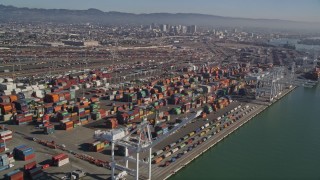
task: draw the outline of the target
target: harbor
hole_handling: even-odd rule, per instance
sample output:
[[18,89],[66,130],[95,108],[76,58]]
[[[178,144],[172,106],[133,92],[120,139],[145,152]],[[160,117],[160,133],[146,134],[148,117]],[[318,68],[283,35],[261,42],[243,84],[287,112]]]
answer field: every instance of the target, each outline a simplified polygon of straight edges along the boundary
[[[312,139],[309,144],[318,144],[313,138],[318,130],[315,121],[311,123],[310,118],[317,119],[318,112],[313,109],[318,106],[312,96],[320,78],[320,60],[315,48],[301,50],[297,44],[308,44],[320,41],[310,38],[311,34],[242,27],[223,27],[205,26],[190,22],[186,23],[154,23],[149,14],[136,14],[131,16],[147,22],[122,24],[129,14],[100,12],[94,9],[82,10],[59,10],[22,8],[0,4],[3,15],[11,14],[13,18],[0,23],[0,179],[17,180],[29,179],[33,180],[106,179],[114,180],[189,179],[232,179],[238,177],[242,179],[259,179],[256,169],[270,179],[280,179],[288,176],[272,176],[261,170],[264,164],[268,164],[267,170],[277,166],[269,163],[283,160],[279,154],[286,158],[283,164],[294,169],[289,162],[311,174],[308,170],[296,163],[301,155],[301,163],[316,164],[304,152],[314,148],[303,142]],[[290,133],[299,142],[292,146],[281,139]],[[260,154],[256,159],[262,159],[260,163],[251,158],[249,162],[244,161],[245,153]],[[239,141],[234,139],[247,128],[252,133]],[[43,18],[38,22],[18,21],[26,17],[38,19],[36,14]],[[226,148],[218,154],[212,153],[222,148],[231,141],[238,146]],[[112,25],[101,23],[110,19],[101,17],[111,17],[120,21]],[[48,16],[53,22],[46,20],[47,14],[54,14],[62,17],[64,23],[52,16]],[[157,15],[159,19],[173,17],[178,14]],[[281,153],[285,150],[294,153],[293,157]],[[284,168],[278,166],[277,175]],[[250,145],[250,140],[256,140],[255,145]],[[264,124],[250,129],[255,124]],[[260,157],[268,157],[266,162]],[[304,99],[303,89],[307,95]],[[240,174],[247,171],[249,175]],[[178,19],[184,17],[183,12]]]
[[[238,121],[223,130],[215,135],[214,135],[209,139],[198,147],[198,149],[196,149],[190,153],[187,154],[184,158],[179,161],[176,161],[175,166],[171,166],[166,170],[162,170],[163,174],[159,174],[158,178],[163,177],[167,177],[164,179],[169,179],[170,177],[176,173],[178,173],[181,169],[185,167],[194,160],[196,159],[211,148],[221,141],[226,138],[232,133],[242,126],[244,125],[262,112],[271,106],[279,100],[295,89],[296,88],[291,88],[286,90],[273,102],[266,105],[257,105],[255,109],[250,112],[245,116]],[[255,104],[249,104],[248,103],[249,107],[255,106]],[[157,169],[155,174],[158,175]]]
[[[200,178],[217,178],[215,179],[226,178],[235,179],[242,178],[275,179],[279,179],[284,177],[302,179],[318,179],[319,175],[316,170],[319,164],[319,158],[315,157],[319,143],[316,138],[317,128],[310,125],[319,123],[316,115],[319,93],[319,84],[318,87],[310,89],[306,88],[298,88],[296,89],[255,117],[254,120],[246,125],[229,138],[210,150],[169,178],[170,180],[174,180]],[[310,133],[302,137],[297,133],[301,126],[308,128]],[[261,153],[262,149],[269,153]],[[233,173],[226,174],[232,169]],[[302,156],[295,156],[299,152]],[[197,171],[197,174],[193,174],[192,171]],[[207,172],[212,169],[212,173]],[[273,134],[269,135],[272,130]],[[293,172],[289,175],[286,173]],[[255,173],[251,172],[255,169]],[[301,164],[302,160],[305,163]]]

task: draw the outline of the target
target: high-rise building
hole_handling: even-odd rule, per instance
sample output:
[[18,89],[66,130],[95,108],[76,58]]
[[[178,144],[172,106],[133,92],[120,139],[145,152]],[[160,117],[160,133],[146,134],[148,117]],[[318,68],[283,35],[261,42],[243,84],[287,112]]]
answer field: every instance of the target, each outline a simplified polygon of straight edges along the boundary
[[233,32],[236,33],[237,33],[237,28],[235,28]]
[[192,34],[196,33],[197,31],[197,26],[195,25],[190,25],[192,26],[188,26],[188,30],[189,28],[188,32]]
[[181,31],[181,27],[183,26],[179,25],[178,24],[177,29],[179,32]]
[[160,28],[162,32],[166,32],[167,30],[167,25],[166,24],[162,24],[161,23]]
[[187,27],[186,26],[182,26],[181,28],[181,32],[182,34],[186,34],[187,32]]
[[156,28],[156,24],[154,23],[152,23],[151,26],[152,29],[155,29]]

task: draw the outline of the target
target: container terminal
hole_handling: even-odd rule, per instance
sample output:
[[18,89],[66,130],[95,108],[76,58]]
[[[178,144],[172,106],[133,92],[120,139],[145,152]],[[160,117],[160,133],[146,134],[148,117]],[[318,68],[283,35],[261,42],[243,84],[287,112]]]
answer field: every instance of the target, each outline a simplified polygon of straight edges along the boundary
[[[186,43],[181,43],[178,48],[171,44],[167,46],[157,42],[150,48],[142,47],[121,47],[108,49],[106,54],[99,54],[100,60],[92,50],[85,49],[87,58],[81,62],[70,56],[70,61],[61,60],[55,47],[46,49],[58,63],[49,67],[50,61],[42,59],[40,63],[27,60],[14,66],[17,72],[6,71],[12,62],[1,67],[0,80],[0,118],[1,124],[0,137],[0,178],[9,179],[166,179],[223,139],[298,86],[312,87],[317,82],[303,78],[297,73],[297,66],[293,63],[284,65],[278,53],[287,53],[292,55],[292,49],[288,52],[274,49],[272,63],[267,59],[263,64],[246,61],[257,49],[248,47],[236,51],[230,50],[244,46],[220,41],[218,45],[209,41],[195,46],[207,53],[202,54],[191,48],[189,38],[185,36]],[[69,47],[60,51],[61,55],[71,53],[75,56],[82,50]],[[229,53],[240,57],[241,61],[219,58],[225,56]],[[320,70],[314,65],[311,78],[317,80]],[[146,58],[140,61],[129,61],[128,57],[138,58],[143,56]],[[22,53],[30,55],[33,51],[25,47]],[[5,58],[11,54],[0,51]],[[208,58],[213,54],[220,54],[215,58]],[[165,54],[169,54],[177,59],[168,58]],[[227,51],[225,46],[233,47]],[[200,39],[201,34],[193,37]],[[156,61],[148,58],[155,57]],[[109,61],[102,61],[105,57]],[[17,64],[15,59],[13,64]]]
[[[57,179],[65,176],[69,170],[72,175],[78,171],[85,171],[86,177],[94,179],[97,173],[103,178],[110,178],[114,166],[114,176],[123,176],[127,174],[128,178],[137,176],[148,179],[148,164],[151,164],[152,178],[156,179],[168,177],[177,171],[210,147],[218,142],[292,89],[293,81],[289,81],[284,75],[286,69],[276,67],[260,73],[252,73],[254,68],[246,64],[234,63],[222,65],[206,64],[197,65],[189,64],[161,74],[156,79],[137,82],[133,81],[117,84],[110,84],[106,79],[111,78],[111,74],[95,70],[84,72],[79,75],[58,76],[46,84],[27,86],[25,84],[13,82],[11,78],[3,78],[1,86],[6,92],[10,90],[13,94],[1,96],[1,117],[4,122],[1,131],[3,159],[3,172],[5,176],[24,176],[37,178],[41,177]],[[137,142],[145,142],[151,153],[151,160],[147,151],[141,151],[140,157],[136,156],[138,151],[133,148]],[[125,142],[133,144],[129,147],[118,145]],[[16,169],[23,165],[25,174]],[[262,89],[254,84],[258,82],[264,85]],[[134,160],[140,158],[138,167]],[[269,83],[269,78],[274,78],[273,83]]]

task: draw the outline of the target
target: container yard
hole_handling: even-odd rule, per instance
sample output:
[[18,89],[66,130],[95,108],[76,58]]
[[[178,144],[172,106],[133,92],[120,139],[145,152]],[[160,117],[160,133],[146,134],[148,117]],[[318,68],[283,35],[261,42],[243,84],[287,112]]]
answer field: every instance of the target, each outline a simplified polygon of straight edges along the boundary
[[[152,179],[168,177],[182,167],[181,163],[186,164],[200,154],[250,119],[271,103],[259,100],[252,99],[254,80],[249,80],[245,77],[255,68],[239,63],[233,63],[222,66],[202,64],[197,65],[190,65],[174,70],[170,73],[163,73],[159,78],[141,82],[132,81],[124,82],[120,85],[109,83],[104,77],[112,75],[98,70],[93,70],[77,75],[58,76],[43,84],[29,86],[21,83],[14,83],[9,79],[4,79],[2,84],[8,88],[15,86],[10,95],[1,95],[1,118],[4,124],[1,131],[1,150],[5,152],[5,147],[9,147],[6,152],[12,151],[11,156],[16,160],[13,164],[25,162],[23,165],[25,177],[62,177],[70,171],[93,169],[104,177],[111,177],[112,147],[113,138],[121,138],[134,131],[129,141],[136,142],[143,131],[138,126],[146,122],[150,125],[151,137],[152,141],[162,140],[153,146],[151,154]],[[6,178],[13,176],[20,176],[20,172],[9,173],[12,169],[4,157],[3,171],[10,174]],[[115,160],[120,161],[126,154],[125,147],[117,146]],[[184,123],[184,119],[196,113],[195,117],[172,134],[172,130]],[[143,165],[140,169],[141,177],[146,177],[147,169]],[[140,157],[145,160],[149,159],[147,153],[142,153]],[[251,98],[250,102],[242,101],[243,97]],[[65,171],[58,176],[53,172]],[[135,157],[134,152],[128,151],[129,155]],[[50,153],[45,153],[44,149],[50,149]],[[134,167],[133,163],[129,161],[129,166]],[[115,170],[119,173],[124,172],[120,169]],[[269,98],[266,94],[261,98]],[[19,86],[20,92],[16,92]],[[112,135],[106,135],[112,131]],[[129,178],[135,175],[129,174]],[[80,88],[71,88],[75,86]]]
[[[310,54],[287,49],[268,46],[259,41],[268,41],[273,35],[261,34],[260,36],[247,33],[227,33],[221,30],[189,34],[187,32],[174,34],[157,29],[149,30],[142,26],[131,28],[123,27],[120,34],[112,27],[89,28],[82,25],[75,25],[70,36],[85,39],[86,35],[79,28],[92,32],[93,42],[83,42],[83,46],[75,47],[73,43],[65,40],[56,46],[46,46],[38,39],[28,42],[36,46],[22,46],[15,44],[4,50],[0,49],[0,57],[3,64],[0,68],[0,173],[1,179],[92,179],[121,179],[124,175],[126,179],[166,179],[223,139],[298,86],[312,86],[315,82],[303,79],[297,80],[300,75],[294,71],[295,62],[300,69],[305,68],[298,60]],[[45,35],[45,39],[60,40],[69,36],[60,32]],[[310,79],[318,79],[320,69],[316,67],[309,72]],[[14,42],[24,32],[11,32],[6,32]]]

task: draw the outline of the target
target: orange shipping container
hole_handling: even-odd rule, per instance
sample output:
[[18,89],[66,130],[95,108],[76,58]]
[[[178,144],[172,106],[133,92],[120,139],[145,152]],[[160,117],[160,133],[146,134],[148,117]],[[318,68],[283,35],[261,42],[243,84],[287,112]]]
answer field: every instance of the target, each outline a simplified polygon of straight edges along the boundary
[[89,106],[89,102],[83,102],[83,106],[85,107]]
[[87,120],[83,121],[80,123],[83,125],[88,124],[89,121]]
[[65,126],[73,125],[73,121],[71,121],[64,123],[67,125]]
[[162,157],[158,157],[158,158],[154,160],[154,164],[156,164],[160,163],[163,159]]
[[73,129],[73,125],[72,127],[69,127],[64,130],[72,130]]
[[158,99],[162,99],[163,98],[163,94],[162,93],[158,93],[157,95]]
[[50,99],[54,102],[58,102],[59,100],[59,95],[55,94],[49,94]]
[[1,103],[0,105],[0,109],[3,114],[5,114],[11,111],[12,109],[12,108],[11,104],[7,103]]
[[13,102],[18,100],[18,97],[15,95],[11,95],[9,96],[10,98],[10,102]]
[[61,106],[55,106],[54,109],[55,112],[57,112],[61,111]]

